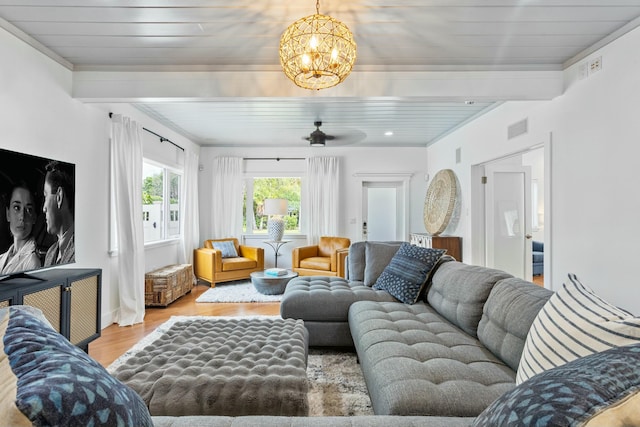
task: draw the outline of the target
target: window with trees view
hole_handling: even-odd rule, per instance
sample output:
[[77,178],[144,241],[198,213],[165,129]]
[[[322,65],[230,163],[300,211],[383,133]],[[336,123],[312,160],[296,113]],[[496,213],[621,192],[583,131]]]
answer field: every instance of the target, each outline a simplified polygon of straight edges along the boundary
[[144,238],[145,243],[159,241],[174,238],[180,236],[179,214],[180,210],[180,199],[181,175],[159,164],[145,160],[143,164],[143,176],[142,191]]
[[300,233],[300,221],[301,177],[255,177],[246,180],[245,185],[243,216],[243,231],[247,233],[267,234],[267,226],[268,216],[263,214],[264,204],[264,199],[275,198],[282,198],[288,200],[288,213],[283,218],[285,222],[285,233]]

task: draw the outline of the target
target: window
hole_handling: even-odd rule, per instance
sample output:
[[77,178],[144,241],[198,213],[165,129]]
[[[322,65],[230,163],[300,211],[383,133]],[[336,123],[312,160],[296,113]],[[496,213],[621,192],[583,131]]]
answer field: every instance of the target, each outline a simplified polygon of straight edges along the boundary
[[263,208],[264,200],[268,198],[282,198],[288,200],[288,213],[284,216],[286,233],[300,233],[301,177],[250,177],[245,182],[245,188],[243,214],[243,231],[247,233],[262,234],[266,234],[268,217],[263,214]]
[[159,241],[179,237],[180,233],[179,217],[180,203],[181,175],[165,166],[145,159],[143,165],[142,199],[144,234],[145,243]]

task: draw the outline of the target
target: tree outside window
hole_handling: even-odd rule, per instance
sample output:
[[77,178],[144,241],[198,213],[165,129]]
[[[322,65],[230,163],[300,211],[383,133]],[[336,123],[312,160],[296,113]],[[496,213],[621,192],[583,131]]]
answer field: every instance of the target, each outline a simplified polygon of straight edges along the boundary
[[[264,177],[248,179],[245,183],[245,188],[243,218],[243,228],[245,232],[260,234],[267,234],[267,226],[268,216],[264,214],[264,200],[271,198],[282,198],[288,200],[288,213],[284,216],[285,226],[285,232],[292,233],[300,233],[300,223],[301,177]],[[247,200],[252,200],[251,204],[247,204]]]

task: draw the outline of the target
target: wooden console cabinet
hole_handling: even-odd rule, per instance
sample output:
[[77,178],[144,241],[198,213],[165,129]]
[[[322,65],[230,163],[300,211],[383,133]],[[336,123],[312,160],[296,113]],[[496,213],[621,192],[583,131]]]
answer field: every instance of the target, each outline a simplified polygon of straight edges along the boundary
[[429,248],[446,249],[448,254],[458,261],[462,262],[462,246],[461,237],[449,236],[432,236],[426,233],[410,233],[410,243],[419,246]]
[[89,343],[99,337],[101,333],[101,269],[52,269],[47,271],[30,273],[31,277],[6,279],[0,283],[0,308],[12,305],[29,305],[40,309],[53,327],[73,344],[87,351]]

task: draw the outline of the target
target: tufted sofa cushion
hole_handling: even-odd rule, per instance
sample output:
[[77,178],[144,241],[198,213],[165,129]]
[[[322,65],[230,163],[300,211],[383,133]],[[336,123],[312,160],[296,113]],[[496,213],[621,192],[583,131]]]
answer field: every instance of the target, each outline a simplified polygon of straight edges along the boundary
[[485,304],[483,314],[478,327],[478,336],[481,342],[497,356],[508,364],[513,370],[517,371],[526,338],[530,328],[538,313],[554,292],[517,278],[510,278],[499,281],[493,288]]
[[476,339],[464,333],[426,304],[407,305],[400,303],[362,301],[354,303],[349,310],[349,324],[375,414],[380,415],[427,415],[476,416],[501,395],[514,387],[515,372],[487,349]]
[[383,301],[398,301],[386,291],[375,290],[370,287],[365,286],[363,282],[351,282],[338,277],[304,276],[292,280],[288,284],[280,305],[280,313],[283,318],[302,319],[309,333],[309,346],[353,347],[353,342],[347,321],[349,308],[353,302],[362,300]]
[[348,309],[354,302],[363,300],[376,301],[398,301],[386,291],[378,291],[366,286],[361,282],[350,282],[342,278],[315,276],[303,276],[295,279],[288,283],[281,305],[281,317],[286,318],[302,319],[306,321],[315,321],[332,322],[339,321],[346,322],[348,318]]
[[477,337],[477,328],[483,313],[483,307],[494,285],[500,280],[513,277],[505,272],[484,267],[469,265],[459,262],[446,262],[439,266],[433,275],[432,282],[427,294],[427,299],[430,305],[445,318],[472,336]]

